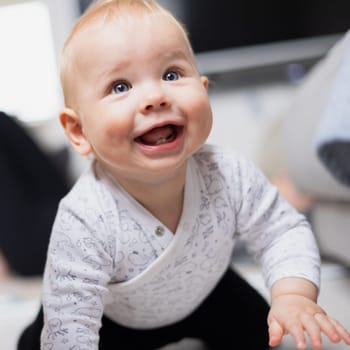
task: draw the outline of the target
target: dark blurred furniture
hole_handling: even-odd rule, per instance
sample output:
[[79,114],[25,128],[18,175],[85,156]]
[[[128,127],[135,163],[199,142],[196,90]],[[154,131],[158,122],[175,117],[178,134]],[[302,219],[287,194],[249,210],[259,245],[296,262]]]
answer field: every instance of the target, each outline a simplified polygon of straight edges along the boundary
[[0,249],[13,273],[24,276],[41,275],[44,268],[47,247],[52,224],[55,216],[59,200],[66,194],[69,189],[68,182],[65,177],[64,168],[59,169],[56,157],[61,157],[61,164],[65,162],[63,153],[54,155],[50,155],[43,152],[22,126],[15,118],[0,112]]

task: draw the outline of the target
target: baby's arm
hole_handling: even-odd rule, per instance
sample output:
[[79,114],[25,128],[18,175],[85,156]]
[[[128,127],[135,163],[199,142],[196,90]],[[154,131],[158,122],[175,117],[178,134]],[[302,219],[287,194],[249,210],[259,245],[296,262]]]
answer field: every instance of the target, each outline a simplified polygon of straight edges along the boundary
[[284,335],[289,333],[293,338],[298,349],[306,349],[306,340],[304,332],[307,334],[314,349],[322,349],[322,343],[321,334],[324,333],[333,343],[337,343],[343,340],[346,344],[350,345],[350,333],[337,321],[326,314],[326,312],[316,303],[318,291],[315,285],[307,280],[302,278],[283,278],[274,283],[271,289],[271,309],[268,318],[270,346],[275,346],[279,345]]
[[104,297],[107,293],[107,288],[113,268],[115,259],[111,247],[115,246],[114,241],[109,239],[103,214],[95,204],[91,202],[96,198],[85,191],[82,195],[72,196],[72,193],[61,202],[54,224],[50,240],[43,284],[43,291],[44,325],[41,337],[41,350],[61,350],[74,349],[97,350],[99,341],[99,330],[104,307],[103,303]]

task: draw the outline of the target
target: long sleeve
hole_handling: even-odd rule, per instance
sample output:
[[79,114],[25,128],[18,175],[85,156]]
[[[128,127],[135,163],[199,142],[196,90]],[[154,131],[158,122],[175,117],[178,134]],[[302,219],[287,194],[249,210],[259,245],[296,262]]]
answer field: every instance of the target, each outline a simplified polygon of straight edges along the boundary
[[85,192],[77,197],[67,196],[60,205],[53,229],[48,252],[48,257],[44,275],[43,302],[45,318],[41,339],[41,348],[45,350],[87,349],[98,350],[99,332],[103,310],[103,302],[114,264],[114,243],[112,236],[108,236],[108,228],[101,212],[100,213],[93,197],[89,197]]
[[320,259],[317,245],[309,224],[304,216],[298,213],[284,198],[279,195],[277,188],[270,184],[264,175],[249,161],[241,160],[241,165],[239,169],[237,183],[239,183],[236,194],[238,200],[237,229],[241,239],[246,242],[248,249],[257,260],[261,263],[266,284],[269,288],[277,280],[284,277],[301,277],[309,280],[319,287],[320,280]]

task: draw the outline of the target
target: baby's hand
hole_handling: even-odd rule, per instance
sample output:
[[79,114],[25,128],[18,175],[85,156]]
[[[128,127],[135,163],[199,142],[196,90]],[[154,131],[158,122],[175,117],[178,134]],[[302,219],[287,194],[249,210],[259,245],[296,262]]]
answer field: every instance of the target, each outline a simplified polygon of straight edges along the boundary
[[333,343],[337,343],[343,340],[346,344],[350,345],[350,333],[337,321],[326,314],[315,302],[308,298],[297,294],[284,294],[273,299],[270,312],[268,318],[270,346],[276,346],[280,344],[284,335],[289,333],[293,338],[297,349],[305,349],[307,344],[306,341],[305,332],[308,335],[313,349],[322,349],[322,341],[321,334],[324,333]]

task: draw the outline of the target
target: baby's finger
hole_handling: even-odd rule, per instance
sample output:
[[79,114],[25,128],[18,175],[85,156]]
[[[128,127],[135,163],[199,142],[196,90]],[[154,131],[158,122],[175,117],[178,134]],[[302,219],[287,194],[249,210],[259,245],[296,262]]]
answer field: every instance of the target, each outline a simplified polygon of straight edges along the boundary
[[271,320],[273,321],[269,322],[269,345],[272,347],[279,345],[283,337],[284,331],[283,333],[283,329],[280,325],[276,320]]
[[292,336],[296,345],[297,349],[301,349],[300,350],[306,349],[306,341],[303,329],[304,328],[300,325],[294,324],[286,328],[288,332],[291,336]]
[[332,318],[330,318],[330,322],[333,324],[341,338],[346,342],[346,344],[350,345],[350,333],[336,320]]
[[340,324],[337,327],[333,321],[325,314],[320,313],[316,313],[314,316],[315,320],[318,322],[319,326],[324,334],[334,343],[338,343],[341,339],[340,332],[339,334],[338,327]]
[[314,315],[307,314],[303,314],[301,317],[301,321],[304,327],[304,328],[310,339],[311,343],[313,349],[321,349],[322,347],[321,329],[318,323],[313,316]]

